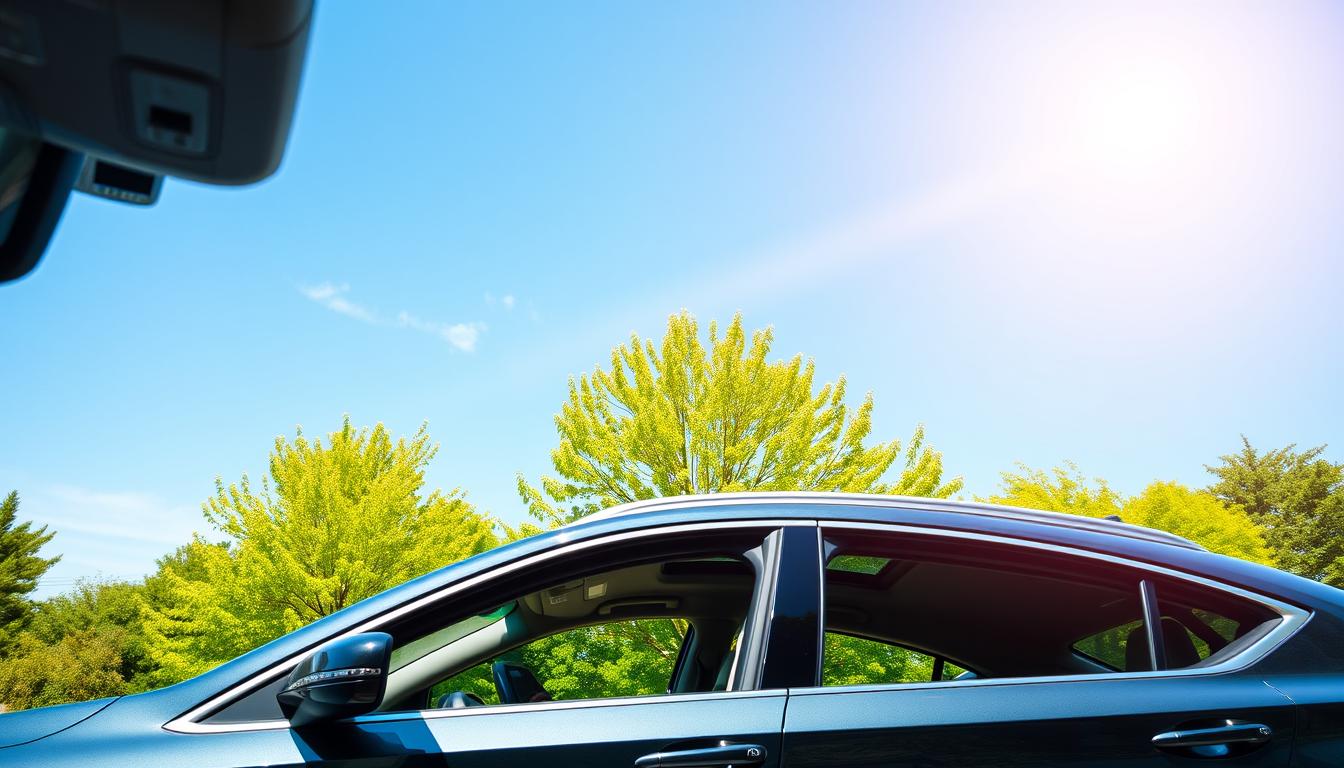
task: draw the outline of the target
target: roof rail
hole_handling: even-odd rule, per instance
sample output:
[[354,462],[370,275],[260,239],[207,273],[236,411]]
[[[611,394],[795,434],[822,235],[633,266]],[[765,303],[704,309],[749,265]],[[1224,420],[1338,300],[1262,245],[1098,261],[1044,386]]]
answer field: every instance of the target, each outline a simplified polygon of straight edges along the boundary
[[644,513],[675,509],[683,510],[706,507],[736,506],[746,504],[812,504],[893,507],[1017,520],[1039,524],[1087,530],[1112,535],[1116,535],[1202,551],[1204,547],[1186,538],[1164,531],[1125,523],[1116,515],[1094,518],[1064,513],[965,501],[903,496],[832,492],[770,491],[699,494],[656,498],[622,504],[579,519],[570,526]]

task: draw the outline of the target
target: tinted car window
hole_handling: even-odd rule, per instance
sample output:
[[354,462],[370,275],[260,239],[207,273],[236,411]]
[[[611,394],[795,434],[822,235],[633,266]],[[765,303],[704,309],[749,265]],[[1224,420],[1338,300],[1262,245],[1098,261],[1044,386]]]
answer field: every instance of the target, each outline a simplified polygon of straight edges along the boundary
[[822,683],[826,686],[913,683],[953,679],[968,672],[965,668],[945,659],[878,640],[831,632],[826,632],[825,637],[822,674]]
[[539,679],[544,680],[549,700],[570,700],[658,694],[667,692],[679,648],[688,625],[687,620],[662,618],[616,622],[568,630],[536,641],[458,673],[435,685],[430,691],[430,707],[445,694],[460,690],[477,694],[487,704],[500,704],[492,674],[492,663],[498,660],[521,665],[536,672]]
[[1158,577],[1137,569],[1089,558],[995,543],[925,536],[864,534],[831,533],[826,575],[823,685],[922,682],[951,678],[952,674],[933,675],[938,660],[954,659],[981,678],[1095,674],[1117,671],[1145,671],[1151,668],[1143,606],[1139,593],[1140,579],[1156,580],[1168,669],[1195,665],[1209,659],[1278,616],[1261,605],[1214,589]]

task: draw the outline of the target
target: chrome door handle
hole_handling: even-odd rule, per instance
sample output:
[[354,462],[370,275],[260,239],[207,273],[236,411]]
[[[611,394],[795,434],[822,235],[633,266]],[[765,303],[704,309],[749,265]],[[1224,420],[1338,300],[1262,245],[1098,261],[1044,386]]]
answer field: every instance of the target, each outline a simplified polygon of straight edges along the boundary
[[723,743],[718,746],[705,748],[652,753],[638,758],[634,764],[637,768],[713,768],[725,766],[740,766],[757,765],[764,762],[766,755],[765,747],[753,744],[733,744]]
[[1177,730],[1157,734],[1152,739],[1152,744],[1159,749],[1182,748],[1234,744],[1260,744],[1269,740],[1274,733],[1268,725],[1253,723],[1230,723],[1219,727]]

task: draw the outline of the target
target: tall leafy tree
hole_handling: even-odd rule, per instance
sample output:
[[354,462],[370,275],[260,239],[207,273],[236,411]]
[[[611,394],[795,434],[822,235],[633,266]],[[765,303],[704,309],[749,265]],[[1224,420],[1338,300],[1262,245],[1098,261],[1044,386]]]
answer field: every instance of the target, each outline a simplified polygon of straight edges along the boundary
[[17,522],[19,499],[17,491],[11,491],[0,504],[0,655],[5,654],[32,617],[34,605],[28,596],[36,587],[41,576],[61,558],[42,558],[38,552],[56,535],[44,526],[33,528],[31,521]]
[[[753,490],[851,491],[945,497],[961,489],[961,478],[943,479],[942,455],[925,444],[922,426],[903,448],[899,440],[866,444],[872,428],[873,399],[869,393],[856,410],[846,404],[846,379],[816,387],[814,365],[799,355],[784,361],[768,360],[774,336],[769,328],[752,332],[749,343],[739,314],[722,330],[711,321],[706,346],[696,320],[685,311],[670,317],[660,345],[635,337],[613,350],[609,367],[570,381],[569,396],[555,422],[561,441],[551,456],[557,476],[544,476],[538,489],[519,476],[518,491],[534,516],[549,524],[562,523],[619,503],[672,495]],[[894,479],[886,479],[898,461],[902,466]]]
[[1002,473],[1001,492],[984,499],[988,502],[1095,517],[1117,515],[1126,523],[1163,530],[1185,537],[1212,551],[1272,565],[1272,555],[1265,542],[1263,529],[1238,506],[1226,504],[1207,492],[1194,490],[1173,482],[1153,482],[1137,496],[1127,498],[1109,487],[1104,479],[1087,479],[1072,462],[1047,471],[1019,465],[1018,471]]
[[411,578],[495,546],[494,522],[474,510],[459,491],[424,493],[424,469],[437,451],[424,426],[409,439],[394,439],[381,423],[370,429],[355,429],[348,419],[324,441],[307,439],[300,430],[293,440],[277,438],[270,458],[269,475],[257,492],[246,476],[232,485],[217,481],[216,495],[204,504],[205,517],[225,539],[218,544],[199,539],[162,562],[152,584],[147,628],[158,640],[163,652],[163,677],[180,679]]
[[1242,435],[1242,446],[1237,452],[1221,456],[1218,464],[1205,467],[1217,478],[1208,490],[1226,503],[1241,505],[1253,519],[1267,530],[1267,539],[1282,567],[1300,575],[1344,588],[1344,465],[1323,459],[1324,445],[1299,451],[1293,443],[1282,448],[1259,451]]

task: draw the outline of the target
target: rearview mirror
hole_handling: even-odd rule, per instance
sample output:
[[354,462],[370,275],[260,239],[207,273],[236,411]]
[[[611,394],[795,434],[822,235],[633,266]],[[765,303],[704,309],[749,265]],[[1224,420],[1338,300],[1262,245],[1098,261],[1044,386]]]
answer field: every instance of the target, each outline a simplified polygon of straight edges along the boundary
[[319,648],[296,667],[277,697],[282,712],[294,727],[298,728],[317,723],[350,717],[372,711],[378,707],[385,693],[392,638],[386,633],[370,632],[339,639]]
[[36,266],[62,213],[83,161],[81,153],[59,147],[7,127],[0,127],[0,282],[14,280],[27,274]]

